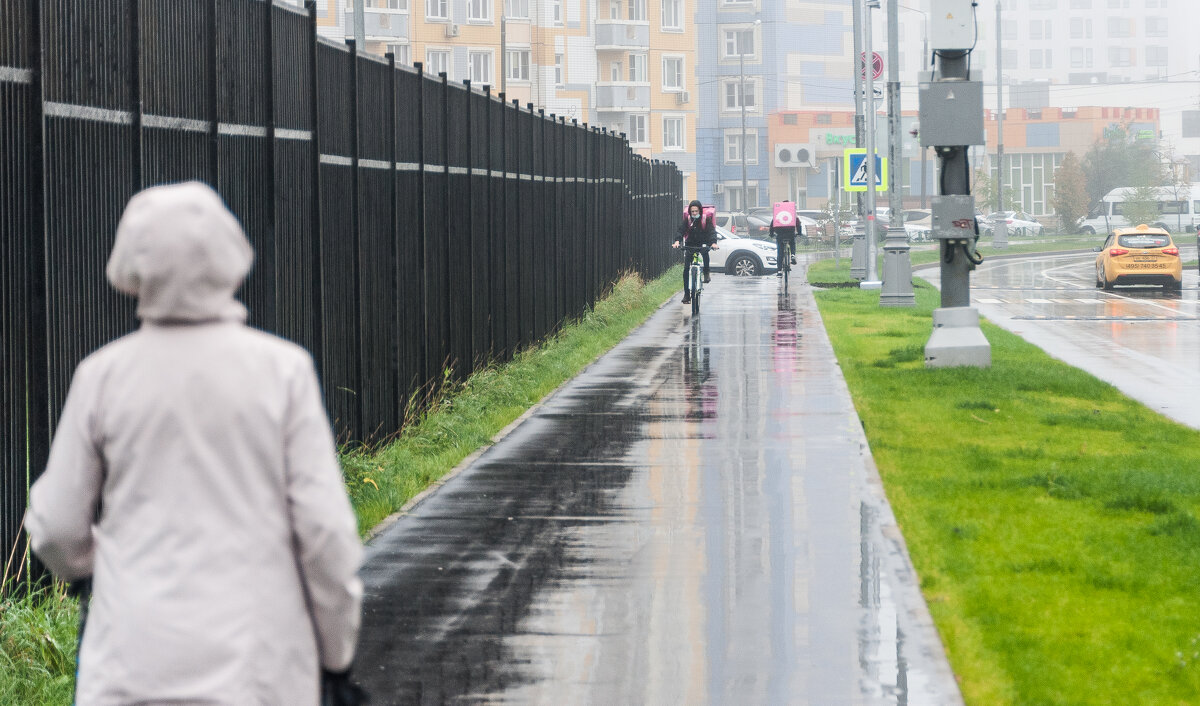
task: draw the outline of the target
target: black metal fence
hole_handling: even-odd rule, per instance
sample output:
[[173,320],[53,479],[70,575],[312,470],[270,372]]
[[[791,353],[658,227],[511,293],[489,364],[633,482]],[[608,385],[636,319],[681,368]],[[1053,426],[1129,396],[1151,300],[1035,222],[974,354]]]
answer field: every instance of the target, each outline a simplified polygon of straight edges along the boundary
[[52,432],[74,367],[87,353],[136,326],[132,302],[109,289],[102,275],[120,213],[137,189],[158,183],[198,178],[215,186],[241,221],[255,249],[256,263],[241,295],[250,309],[251,324],[301,343],[315,355],[331,417],[343,437],[363,439],[395,429],[412,394],[452,373],[461,377],[486,360],[504,360],[588,308],[625,269],[653,277],[671,265],[668,235],[680,213],[681,176],[673,164],[651,162],[632,153],[622,137],[504,102],[505,96],[447,83],[317,38],[315,12],[256,0],[0,0],[0,391],[4,422],[0,444],[0,550],[15,547],[29,483],[44,465]]

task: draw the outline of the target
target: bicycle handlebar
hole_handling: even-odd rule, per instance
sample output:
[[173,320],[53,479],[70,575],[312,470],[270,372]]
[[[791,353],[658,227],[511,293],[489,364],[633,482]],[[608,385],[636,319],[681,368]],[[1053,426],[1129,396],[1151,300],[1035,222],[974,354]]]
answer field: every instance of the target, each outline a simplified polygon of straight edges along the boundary
[[706,244],[701,246],[693,246],[681,245],[680,249],[687,251],[693,251],[700,252],[706,250],[710,250],[712,246],[711,244]]

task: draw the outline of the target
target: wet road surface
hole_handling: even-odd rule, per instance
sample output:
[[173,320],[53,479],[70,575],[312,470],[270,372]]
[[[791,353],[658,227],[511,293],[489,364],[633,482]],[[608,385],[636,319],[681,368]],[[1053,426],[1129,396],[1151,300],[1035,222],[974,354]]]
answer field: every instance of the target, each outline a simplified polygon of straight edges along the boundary
[[880,485],[866,442],[807,286],[782,298],[775,277],[745,279],[717,276],[705,292],[702,312],[695,321],[676,298],[629,338],[550,398],[537,412],[371,543],[364,573],[367,592],[357,677],[382,704],[497,703],[598,704],[961,704],[961,700]]
[[[1109,292],[1095,287],[1095,253],[987,261],[972,275],[971,301],[984,317],[1034,343],[1053,356],[1114,385],[1125,394],[1188,426],[1200,429],[1200,305],[1196,267],[1184,268],[1183,292],[1165,292],[1161,287],[1145,286],[1117,287]],[[937,285],[938,269],[919,269],[915,274]],[[1180,245],[1185,262],[1195,258],[1195,247]]]

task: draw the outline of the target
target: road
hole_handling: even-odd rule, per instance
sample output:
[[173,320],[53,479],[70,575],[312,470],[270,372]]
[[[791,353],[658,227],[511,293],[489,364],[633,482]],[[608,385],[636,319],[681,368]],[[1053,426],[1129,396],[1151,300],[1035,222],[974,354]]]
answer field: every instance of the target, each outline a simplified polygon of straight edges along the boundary
[[380,704],[412,703],[950,705],[962,703],[866,445],[866,441],[807,286],[781,298],[775,277],[746,279],[718,276],[706,291],[700,318],[693,320],[676,298],[635,333],[541,405],[529,418],[368,545],[363,636],[355,674]]
[[[989,320],[1025,338],[1056,358],[1089,372],[1164,415],[1194,428],[1200,428],[1200,306],[1196,268],[1185,268],[1182,293],[1168,293],[1157,287],[1118,287],[1110,292],[1095,288],[1094,253],[1083,254],[988,260],[972,275],[972,304]],[[918,270],[915,274],[937,285],[939,280],[937,268]],[[1180,246],[1185,261],[1195,257],[1194,247]]]

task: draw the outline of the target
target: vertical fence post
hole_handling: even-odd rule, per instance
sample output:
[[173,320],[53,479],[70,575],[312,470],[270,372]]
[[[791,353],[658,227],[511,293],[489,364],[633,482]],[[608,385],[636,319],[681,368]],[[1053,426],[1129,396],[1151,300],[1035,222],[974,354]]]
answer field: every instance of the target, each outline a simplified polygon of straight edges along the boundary
[[312,152],[310,165],[312,182],[312,195],[310,208],[312,245],[311,252],[313,273],[316,280],[310,288],[311,302],[315,312],[312,342],[312,353],[318,374],[322,374],[324,363],[324,335],[325,331],[323,310],[324,272],[321,255],[322,228],[320,163],[321,149],[318,86],[318,51],[317,8],[315,0],[306,0],[305,5],[308,15],[307,30],[309,56],[310,88],[308,108],[311,116],[312,136]]
[[[401,273],[399,266],[399,228],[398,211],[399,189],[398,160],[398,146],[397,85],[398,75],[394,53],[388,52],[386,56],[388,63],[388,99],[387,116],[390,183],[389,216],[389,250],[392,260],[391,301],[387,304],[392,308],[394,329],[398,334],[404,330],[402,316],[405,304],[400,301]],[[402,379],[400,359],[400,346],[394,341],[389,343],[393,376],[393,407],[398,426],[403,423],[406,401],[404,391],[407,383]]]
[[[45,165],[45,128],[44,101],[45,81],[42,59],[43,30],[41,0],[30,0],[27,6],[28,25],[25,29],[27,42],[27,66],[31,70],[26,118],[26,138],[28,153],[28,211],[23,243],[26,256],[24,264],[27,334],[25,349],[27,372],[25,380],[27,405],[26,410],[28,477],[31,482],[42,473],[48,460],[50,439],[49,384],[50,380],[46,264],[46,201],[48,188]],[[13,534],[0,549],[7,550],[21,541],[20,518],[14,518]]]
[[131,122],[133,154],[131,158],[133,190],[137,192],[143,188],[143,106],[141,76],[141,53],[142,47],[140,25],[141,0],[131,0],[128,7],[129,17],[130,54],[129,75],[131,106]]
[[[210,119],[208,127],[208,156],[211,185],[215,190],[218,184],[219,164],[219,133],[218,83],[219,81],[218,68],[217,34],[218,30],[218,0],[211,0],[207,3],[208,9],[207,23],[206,60],[209,69],[208,76],[209,82],[206,88]],[[315,9],[312,9],[313,21],[315,28]]]
[[354,329],[358,333],[353,375],[358,424],[359,428],[350,430],[354,438],[363,439],[367,431],[364,423],[367,419],[366,395],[364,388],[364,357],[368,353],[362,337],[368,335],[364,330],[362,312],[361,231],[359,207],[361,203],[360,162],[361,147],[360,140],[359,71],[358,48],[353,40],[346,40],[349,49],[347,59],[350,63],[349,95],[350,99],[351,186],[352,200],[350,212],[350,233],[352,241],[352,264],[354,281],[352,306]]

